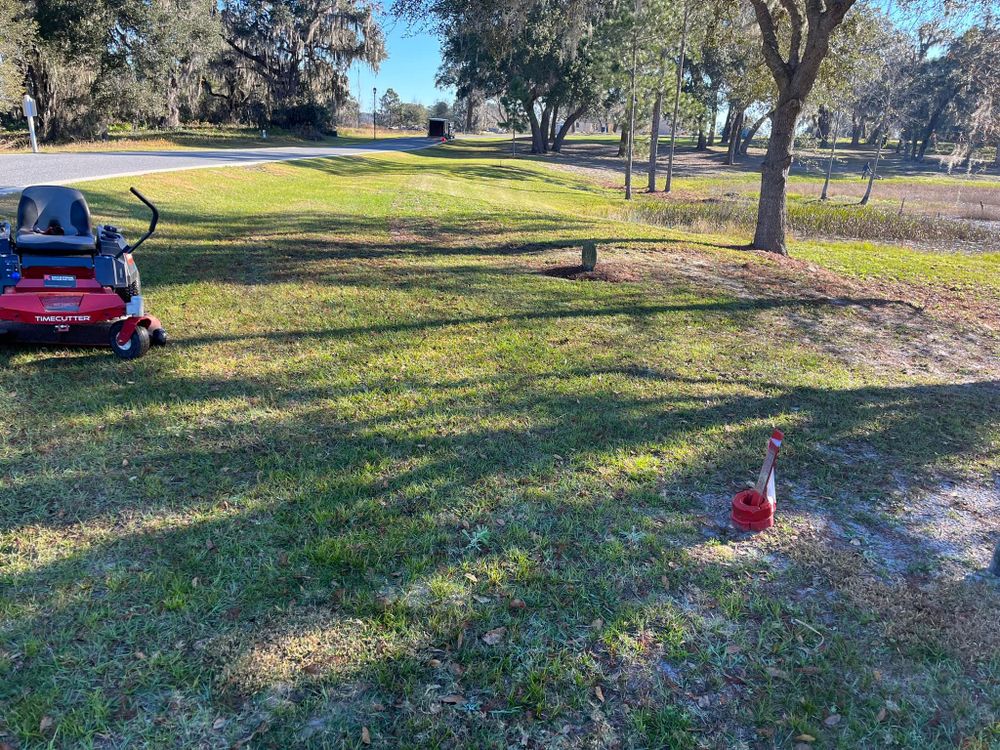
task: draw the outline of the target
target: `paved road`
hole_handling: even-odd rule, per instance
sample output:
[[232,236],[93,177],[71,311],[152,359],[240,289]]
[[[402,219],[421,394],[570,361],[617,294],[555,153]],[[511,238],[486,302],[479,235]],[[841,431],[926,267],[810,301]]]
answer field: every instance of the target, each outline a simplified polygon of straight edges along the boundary
[[0,194],[15,192],[29,185],[46,184],[62,184],[122,176],[213,167],[248,166],[262,163],[324,158],[335,156],[361,156],[375,153],[416,150],[434,145],[439,141],[425,138],[398,138],[372,142],[355,146],[327,147],[292,147],[190,151],[161,151],[53,153],[0,155]]

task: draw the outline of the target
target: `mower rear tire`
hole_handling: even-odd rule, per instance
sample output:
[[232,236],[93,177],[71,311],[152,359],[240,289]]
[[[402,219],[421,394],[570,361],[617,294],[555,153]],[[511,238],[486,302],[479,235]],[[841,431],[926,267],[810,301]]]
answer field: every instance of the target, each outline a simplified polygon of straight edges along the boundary
[[144,326],[137,326],[129,340],[124,345],[118,344],[118,338],[125,321],[120,321],[112,326],[110,333],[110,344],[115,355],[123,360],[132,360],[140,358],[148,352],[150,345],[150,337],[149,332]]
[[156,346],[165,346],[167,343],[169,338],[165,329],[161,328],[156,328],[151,331],[150,334],[151,343]]

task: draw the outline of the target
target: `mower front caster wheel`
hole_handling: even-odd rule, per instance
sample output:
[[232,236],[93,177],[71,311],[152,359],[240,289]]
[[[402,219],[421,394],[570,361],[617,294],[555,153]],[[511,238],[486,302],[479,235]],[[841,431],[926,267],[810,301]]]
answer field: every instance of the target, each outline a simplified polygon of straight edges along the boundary
[[124,360],[131,360],[140,358],[148,352],[150,345],[150,333],[144,326],[137,326],[128,341],[123,345],[118,343],[118,338],[125,321],[120,321],[112,326],[110,333],[110,345],[116,356]]
[[161,328],[155,328],[150,333],[150,339],[152,344],[156,346],[165,346],[168,341],[168,335],[165,329]]

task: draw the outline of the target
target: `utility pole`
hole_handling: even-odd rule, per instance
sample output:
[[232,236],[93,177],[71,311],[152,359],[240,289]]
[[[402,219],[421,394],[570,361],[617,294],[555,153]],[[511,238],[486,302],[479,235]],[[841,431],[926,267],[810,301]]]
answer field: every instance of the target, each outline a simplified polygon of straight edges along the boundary
[[640,9],[640,0],[635,0],[635,6],[633,24],[632,51],[631,80],[631,88],[628,141],[627,146],[626,187],[626,200],[632,200],[632,179],[636,113],[637,103],[637,55],[638,33],[638,20]]
[[675,149],[677,125],[679,110],[679,102],[682,86],[686,47],[686,37],[688,28],[689,8],[689,3],[685,1],[680,47],[679,66],[677,72],[677,78],[671,128],[671,137],[665,191],[670,194],[672,185],[672,173]]

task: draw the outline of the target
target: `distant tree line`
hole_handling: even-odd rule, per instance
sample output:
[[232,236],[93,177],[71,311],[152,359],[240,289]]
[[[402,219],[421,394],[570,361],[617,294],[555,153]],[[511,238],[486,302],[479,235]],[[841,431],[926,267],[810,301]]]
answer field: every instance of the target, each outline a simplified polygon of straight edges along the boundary
[[384,127],[408,130],[424,130],[427,126],[428,117],[452,118],[454,114],[453,107],[444,101],[438,101],[429,108],[417,102],[405,103],[394,89],[388,88],[380,98],[376,115],[378,124]]
[[21,93],[27,89],[38,102],[40,133],[46,139],[98,136],[114,123],[172,127],[188,121],[234,122],[263,126],[274,124],[308,132],[320,132],[336,124],[338,109],[350,99],[346,69],[357,60],[377,67],[385,56],[385,41],[374,16],[375,2],[365,0],[0,0],[0,113],[9,120],[15,117]]
[[978,151],[1000,162],[1000,33],[996,0],[510,0],[394,0],[393,12],[417,25],[431,26],[441,38],[444,56],[438,80],[454,86],[471,111],[484,100],[495,100],[508,125],[521,125],[530,132],[533,153],[560,152],[575,123],[585,118],[602,121],[621,134],[620,155],[632,154],[641,145],[650,148],[650,189],[655,191],[658,136],[665,120],[696,135],[698,148],[706,149],[717,143],[727,147],[726,162],[736,162],[760,133],[767,137],[755,247],[784,253],[785,185],[797,141],[815,138],[821,148],[838,136],[880,145],[891,137],[899,151],[920,160],[935,139],[948,142],[966,166]]

